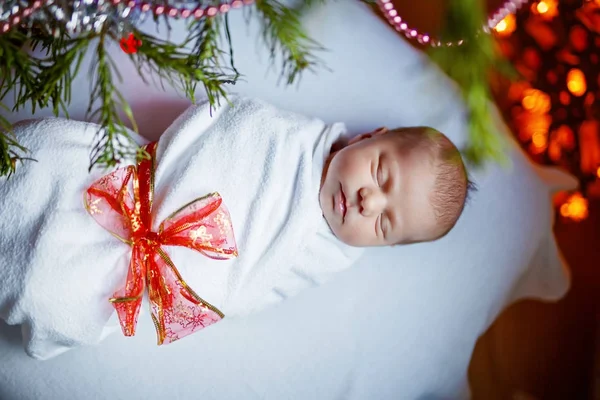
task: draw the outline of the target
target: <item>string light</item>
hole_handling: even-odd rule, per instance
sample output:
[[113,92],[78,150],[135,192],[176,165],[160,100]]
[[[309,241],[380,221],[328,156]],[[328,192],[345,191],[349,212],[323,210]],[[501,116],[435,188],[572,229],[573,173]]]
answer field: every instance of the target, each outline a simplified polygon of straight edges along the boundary
[[[117,0],[110,0],[115,5],[124,4],[131,10],[138,9],[144,12],[150,11],[156,16],[164,15],[174,18],[186,18],[191,17],[200,18],[204,16],[214,17],[218,14],[225,14],[231,9],[253,4],[256,0],[236,0],[204,8],[199,7],[194,9],[164,5],[154,6],[148,2]],[[415,39],[420,43],[435,46],[443,45],[440,41],[431,40],[430,35],[421,33],[410,27],[401,17],[390,0],[378,0],[378,4],[391,25],[398,31],[404,33],[407,38]],[[36,0],[26,7],[22,8],[18,6],[13,7],[6,21],[0,22],[0,34],[8,32],[11,28],[21,23],[26,19],[33,15],[35,11],[45,5],[53,4],[55,0]],[[499,23],[508,24],[505,18],[518,10],[523,5],[529,0],[508,0],[487,22],[482,31],[489,33],[490,29],[495,28]],[[450,46],[454,44],[461,45],[463,41],[461,40],[455,43],[449,42],[445,44]]]
[[530,88],[523,91],[524,96],[522,100],[522,104],[525,109],[533,113],[540,113],[544,114],[550,111],[551,107],[551,100],[549,95],[537,89]]
[[534,3],[531,8],[532,12],[540,15],[545,19],[550,20],[558,15],[558,4],[557,0],[542,0],[537,3]]
[[498,35],[503,36],[508,36],[513,33],[516,29],[516,16],[513,14],[509,14],[496,25],[494,29]]
[[579,97],[586,93],[587,88],[586,85],[585,76],[582,71],[576,68],[572,68],[568,73],[567,78],[567,87],[572,94]]
[[[433,40],[429,34],[419,32],[411,27],[404,21],[395,8],[391,0],[377,0],[378,5],[390,24],[400,33],[404,33],[407,38],[411,39],[415,39],[422,44],[429,44],[434,47],[443,45],[450,46],[463,44],[463,39],[456,42],[449,42],[443,43],[438,40]],[[504,5],[497,10],[488,20],[486,25],[481,30],[487,34],[490,30],[494,28],[509,15],[515,13],[522,5],[526,4],[530,0],[508,0]]]
[[[231,10],[254,4],[255,0],[236,0],[224,2],[218,5],[209,6],[204,8],[200,7],[195,8],[179,7],[164,5],[154,5],[147,1],[142,2],[130,0],[111,0],[105,2],[110,3],[116,6],[122,4],[129,9],[129,12],[134,9],[138,9],[143,12],[151,11],[156,16],[165,15],[172,18],[186,18],[193,17],[197,19],[204,16],[213,17],[220,14],[224,14]],[[55,0],[35,0],[26,7],[22,8],[17,5],[11,8],[10,14],[5,17],[6,21],[0,21],[0,34],[6,33],[15,26],[26,21],[26,19],[35,15],[35,11],[41,8],[55,3]]]
[[575,221],[581,221],[588,217],[588,201],[578,191],[569,197],[565,203],[561,205],[560,209],[560,213],[563,217],[571,219]]
[[556,138],[560,146],[568,150],[572,150],[575,145],[575,135],[573,131],[569,126],[565,125],[561,125],[556,132]]

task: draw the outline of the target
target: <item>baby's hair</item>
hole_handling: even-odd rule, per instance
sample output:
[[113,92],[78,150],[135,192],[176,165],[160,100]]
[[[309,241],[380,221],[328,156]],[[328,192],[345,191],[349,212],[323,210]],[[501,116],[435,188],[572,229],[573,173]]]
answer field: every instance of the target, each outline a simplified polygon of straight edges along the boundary
[[436,178],[433,191],[430,197],[430,201],[434,211],[436,219],[440,226],[440,230],[435,240],[443,237],[454,227],[463,211],[466,203],[469,198],[470,193],[476,190],[475,184],[470,180],[459,150],[444,134],[432,128],[426,127],[410,127],[396,129],[390,132],[397,133],[402,142],[404,149],[409,150],[420,148],[430,155],[433,168],[435,168]]

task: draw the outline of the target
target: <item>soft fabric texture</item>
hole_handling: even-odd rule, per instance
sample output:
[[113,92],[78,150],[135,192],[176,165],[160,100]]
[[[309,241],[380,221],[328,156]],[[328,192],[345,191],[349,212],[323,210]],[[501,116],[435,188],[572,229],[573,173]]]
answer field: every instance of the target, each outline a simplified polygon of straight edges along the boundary
[[[334,274],[346,268],[360,256],[363,250],[345,245],[334,238],[322,216],[318,196],[324,163],[332,144],[346,130],[341,123],[328,126],[321,121],[282,111],[259,101],[241,99],[211,111],[209,105],[192,106],[176,120],[160,139],[157,148],[153,216],[153,232],[172,213],[196,198],[218,190],[231,216],[240,256],[232,260],[214,260],[184,247],[166,247],[168,253],[186,282],[204,299],[230,317],[242,316],[279,302],[307,288],[320,285]],[[0,290],[1,317],[11,324],[22,324],[26,351],[33,357],[46,360],[72,347],[94,344],[114,330],[114,325],[105,327],[113,309],[108,300],[116,289],[123,286],[132,247],[115,238],[95,223],[83,208],[82,194],[103,172],[86,173],[87,146],[97,126],[59,119],[48,119],[20,125],[15,133],[38,161],[19,168],[15,176],[0,186],[0,196],[5,199],[0,228],[8,239],[0,242],[0,272],[5,283]],[[147,311],[141,318],[149,318]]]
[[[552,233],[551,191],[574,186],[573,179],[556,171],[535,167],[514,143],[511,148],[512,169],[493,165],[473,175],[479,187],[454,231],[436,243],[367,250],[356,264],[325,285],[307,291],[289,301],[248,318],[220,322],[204,332],[163,348],[147,346],[154,337],[153,326],[145,326],[132,341],[112,334],[99,348],[85,348],[39,364],[23,355],[18,329],[0,327],[0,399],[79,399],[83,393],[97,399],[128,399],[134,394],[147,399],[177,398],[230,399],[339,399],[442,400],[468,398],[467,370],[475,342],[509,303],[525,298],[553,300],[562,297],[569,287],[569,278]],[[304,18],[310,34],[329,50],[319,55],[330,69],[304,75],[298,87],[279,86],[277,71],[268,72],[268,50],[257,46],[258,24],[253,23],[247,28],[240,11],[230,12],[230,23],[235,49],[236,65],[246,77],[231,90],[263,99],[278,107],[321,118],[327,122],[344,121],[350,133],[362,133],[378,127],[430,125],[442,131],[460,146],[467,137],[465,111],[453,84],[395,32],[358,0],[337,0],[317,8]],[[125,82],[120,86],[128,96],[144,135],[157,137],[186,106],[173,92],[165,93],[141,81],[118,48],[112,53],[123,70]],[[69,110],[83,116],[88,95],[83,91]],[[177,41],[186,33],[185,24],[173,22],[172,38]],[[509,135],[508,130],[497,117],[496,124]],[[14,116],[14,120],[31,117],[25,113]],[[78,81],[86,88],[85,74]],[[140,324],[150,322],[141,317]]]

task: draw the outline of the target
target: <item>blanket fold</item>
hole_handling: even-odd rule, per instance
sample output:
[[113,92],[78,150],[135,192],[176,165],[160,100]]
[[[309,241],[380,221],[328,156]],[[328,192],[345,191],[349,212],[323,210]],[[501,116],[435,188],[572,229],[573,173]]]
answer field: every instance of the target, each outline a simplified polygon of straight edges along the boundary
[[[342,244],[333,237],[322,216],[318,201],[318,194],[324,162],[331,146],[346,130],[342,124],[327,125],[322,121],[279,110],[260,101],[240,98],[211,112],[208,103],[190,107],[161,136],[156,151],[153,223],[157,225],[184,204],[209,193],[219,192],[229,210],[239,253],[237,259],[213,260],[185,247],[165,247],[182,276],[198,295],[230,317],[247,315],[326,281],[333,274],[351,265],[363,251]],[[113,312],[108,299],[126,280],[131,247],[115,238],[87,215],[82,199],[85,190],[107,171],[87,171],[89,147],[97,127],[91,124],[50,118],[16,126],[16,135],[39,162],[24,165],[11,179],[0,182],[0,196],[3,200],[0,223],[3,234],[0,243],[0,317],[10,324],[22,324],[25,349],[30,356],[41,359],[50,358],[73,347],[96,344],[119,327],[107,323]],[[143,311],[139,318],[150,318]]]

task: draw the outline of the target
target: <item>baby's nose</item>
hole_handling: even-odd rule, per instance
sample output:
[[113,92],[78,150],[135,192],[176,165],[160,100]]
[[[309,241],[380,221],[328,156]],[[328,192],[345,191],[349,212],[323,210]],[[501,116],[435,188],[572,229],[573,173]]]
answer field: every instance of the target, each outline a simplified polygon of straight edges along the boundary
[[369,216],[381,213],[385,205],[385,197],[381,191],[377,191],[364,188],[360,190],[361,203],[361,207],[363,215]]

